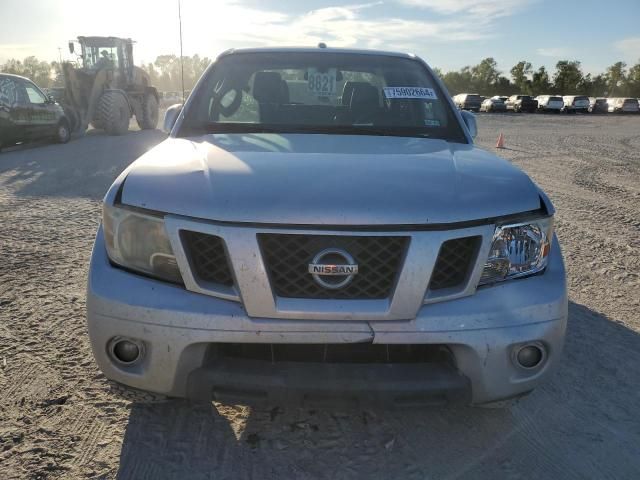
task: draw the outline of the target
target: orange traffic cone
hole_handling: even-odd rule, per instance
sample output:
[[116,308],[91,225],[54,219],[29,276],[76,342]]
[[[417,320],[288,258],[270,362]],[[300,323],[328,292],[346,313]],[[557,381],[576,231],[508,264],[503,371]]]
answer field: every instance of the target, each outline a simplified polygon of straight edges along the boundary
[[497,138],[496,148],[501,149],[505,148],[504,146],[505,140],[504,142],[504,137],[503,133],[500,133],[498,139]]

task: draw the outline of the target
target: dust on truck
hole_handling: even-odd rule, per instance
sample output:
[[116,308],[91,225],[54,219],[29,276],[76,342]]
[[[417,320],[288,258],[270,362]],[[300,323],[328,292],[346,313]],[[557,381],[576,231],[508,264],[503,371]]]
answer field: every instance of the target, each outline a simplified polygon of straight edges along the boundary
[[[60,102],[70,120],[72,132],[83,133],[91,123],[94,128],[104,130],[111,135],[121,135],[128,131],[130,118],[135,115],[138,126],[142,129],[155,129],[158,122],[158,113],[159,97],[157,90],[151,83],[149,75],[142,69],[134,65],[133,56],[133,41],[128,38],[87,36],[79,36],[77,42],[69,41],[69,51],[78,55],[78,62],[64,62],[62,66],[65,86]],[[80,46],[78,51],[76,43]]]

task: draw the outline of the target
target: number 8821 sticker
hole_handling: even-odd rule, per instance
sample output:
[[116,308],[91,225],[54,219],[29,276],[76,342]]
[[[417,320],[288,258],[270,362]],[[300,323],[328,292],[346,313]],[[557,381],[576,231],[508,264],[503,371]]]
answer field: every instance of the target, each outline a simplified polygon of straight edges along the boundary
[[336,94],[336,81],[337,71],[335,68],[322,72],[321,72],[314,68],[310,68],[307,73],[307,81],[308,91],[313,94],[320,96],[332,96]]

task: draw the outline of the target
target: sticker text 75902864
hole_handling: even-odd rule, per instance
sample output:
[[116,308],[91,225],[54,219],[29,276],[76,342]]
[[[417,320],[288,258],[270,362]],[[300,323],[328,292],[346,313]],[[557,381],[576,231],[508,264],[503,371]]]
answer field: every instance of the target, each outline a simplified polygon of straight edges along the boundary
[[390,99],[420,99],[437,100],[437,96],[435,92],[432,88],[422,87],[402,87],[399,86],[395,87],[383,87],[385,98]]

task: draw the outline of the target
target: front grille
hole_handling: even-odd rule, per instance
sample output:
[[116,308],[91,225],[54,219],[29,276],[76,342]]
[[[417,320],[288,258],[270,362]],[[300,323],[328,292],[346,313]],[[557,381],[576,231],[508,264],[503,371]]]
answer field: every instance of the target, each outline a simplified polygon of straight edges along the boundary
[[233,286],[233,279],[222,239],[220,237],[199,232],[183,230],[181,233],[181,238],[189,260],[192,271],[196,277],[200,280],[217,284],[229,287]]
[[[264,257],[272,288],[277,296],[292,298],[327,299],[383,299],[389,297],[395,284],[408,243],[408,237],[381,236],[341,236],[290,234],[258,234],[259,243]],[[326,248],[339,248],[349,253],[358,265],[358,272],[349,284],[339,289],[328,289],[317,284],[308,270],[308,265],[317,254]]]
[[450,351],[442,345],[434,344],[383,344],[361,343],[329,344],[278,344],[256,343],[221,343],[210,345],[209,358],[213,359],[228,358],[263,361],[271,363],[286,362],[311,363],[347,363],[351,364],[386,363],[416,363],[439,362],[453,363]]
[[465,283],[474,263],[481,240],[481,236],[473,236],[448,240],[443,243],[440,249],[436,263],[430,280],[429,289],[434,290],[449,288],[458,287]]

